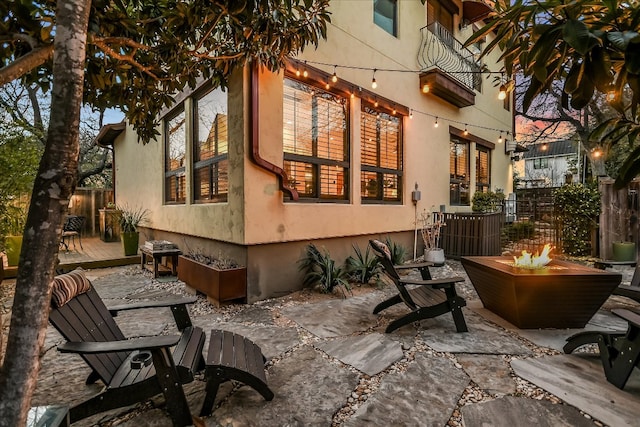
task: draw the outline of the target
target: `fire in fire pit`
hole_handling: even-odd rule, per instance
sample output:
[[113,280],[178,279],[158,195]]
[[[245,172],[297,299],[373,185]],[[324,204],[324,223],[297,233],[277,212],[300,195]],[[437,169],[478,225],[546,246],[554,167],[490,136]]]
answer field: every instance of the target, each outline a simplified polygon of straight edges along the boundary
[[540,269],[545,267],[551,260],[549,254],[551,250],[551,246],[547,244],[543,247],[542,253],[533,255],[529,253],[525,250],[522,251],[522,255],[519,257],[514,257],[514,266],[516,267],[530,269]]

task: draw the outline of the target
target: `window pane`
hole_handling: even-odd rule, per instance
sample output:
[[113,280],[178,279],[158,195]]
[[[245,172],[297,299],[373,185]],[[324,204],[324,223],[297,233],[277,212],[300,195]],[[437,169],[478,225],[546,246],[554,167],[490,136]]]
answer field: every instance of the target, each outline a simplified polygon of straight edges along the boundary
[[390,34],[397,36],[397,0],[374,0],[374,23]]
[[361,171],[361,197],[364,199],[378,199],[378,182],[377,173],[371,172]]
[[186,199],[186,191],[184,171],[185,152],[186,152],[185,112],[181,111],[173,117],[165,121],[166,160],[165,165],[165,202],[184,203]]
[[283,144],[285,171],[289,174],[290,185],[298,191],[301,197],[314,198],[331,198],[348,199],[348,193],[346,179],[348,175],[348,147],[347,142],[348,104],[346,99],[291,79],[285,79],[283,107]]
[[468,205],[470,200],[469,195],[469,143],[456,140],[450,140],[450,205]]

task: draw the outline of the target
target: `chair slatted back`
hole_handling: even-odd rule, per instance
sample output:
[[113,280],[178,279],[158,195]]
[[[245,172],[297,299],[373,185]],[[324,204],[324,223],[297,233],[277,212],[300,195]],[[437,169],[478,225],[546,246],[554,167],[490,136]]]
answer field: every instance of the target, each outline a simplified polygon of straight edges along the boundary
[[[78,342],[100,342],[126,339],[95,289],[91,286],[87,292],[76,296],[71,300],[61,307],[52,306],[49,316],[50,322],[67,341]],[[105,384],[110,384],[117,369],[131,352],[119,352],[115,353],[94,354],[82,355],[87,364],[94,370]]]
[[377,240],[370,240],[369,242],[371,247],[376,254],[381,265],[382,265],[386,275],[394,282],[402,299],[411,309],[415,310],[417,307],[407,290],[406,287],[400,284],[400,277],[395,268],[390,255],[390,252],[387,245]]
[[81,233],[85,220],[85,216],[68,216],[63,227],[63,231],[70,232],[74,232]]

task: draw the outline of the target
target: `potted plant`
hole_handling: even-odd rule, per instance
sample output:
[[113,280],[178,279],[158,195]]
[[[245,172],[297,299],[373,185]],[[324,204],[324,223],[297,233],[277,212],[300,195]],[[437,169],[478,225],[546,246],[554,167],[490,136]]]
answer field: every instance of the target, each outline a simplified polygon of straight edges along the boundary
[[121,236],[125,256],[136,255],[138,251],[139,237],[138,227],[145,224],[148,220],[149,211],[140,207],[133,208],[125,204],[117,207],[117,218],[120,226]]
[[425,245],[424,260],[438,264],[443,264],[445,261],[444,250],[439,247],[442,227],[446,226],[444,219],[444,213],[438,212],[426,213],[428,212],[422,212],[422,221],[421,234]]
[[221,254],[216,258],[197,252],[189,252],[179,256],[177,269],[178,279],[182,281],[189,287],[206,295],[208,300],[218,307],[221,302],[246,299],[246,267],[241,266],[233,260],[221,256]]
[[4,249],[7,256],[7,261],[9,266],[17,266],[18,264],[22,245],[23,233],[26,221],[26,208],[13,205],[7,205],[2,209],[1,220],[1,232],[4,237]]

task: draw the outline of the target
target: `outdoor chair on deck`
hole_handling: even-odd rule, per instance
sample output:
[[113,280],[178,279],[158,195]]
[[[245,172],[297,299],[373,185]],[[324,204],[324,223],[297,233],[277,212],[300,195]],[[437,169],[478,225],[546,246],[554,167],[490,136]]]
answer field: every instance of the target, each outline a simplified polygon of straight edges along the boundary
[[[467,327],[461,308],[466,305],[465,299],[457,295],[455,284],[465,280],[461,277],[454,277],[431,280],[428,274],[428,267],[431,263],[416,264],[404,266],[394,266],[388,246],[377,240],[369,240],[370,245],[375,252],[387,275],[394,283],[398,290],[398,295],[382,302],[375,307],[373,313],[376,314],[385,309],[399,303],[404,303],[412,311],[389,323],[385,332],[389,333],[402,326],[424,319],[436,317],[450,312],[455,323],[457,332],[467,332]],[[404,279],[400,277],[397,270],[405,268],[420,268],[423,280]]]
[[[71,423],[101,412],[141,402],[161,393],[165,396],[167,410],[174,426],[184,426],[194,424],[181,385],[193,381],[195,372],[205,368],[202,353],[205,337],[201,328],[193,327],[185,305],[194,302],[195,298],[178,298],[165,302],[151,301],[108,309],[81,270],[75,270],[70,273],[57,276],[54,280],[49,320],[68,342],[58,346],[58,351],[79,354],[92,370],[85,383],[91,384],[100,379],[106,386],[99,394],[70,408]],[[158,336],[132,339],[127,340],[113,318],[118,311],[142,308],[154,308],[170,307],[181,335]]]
[[75,244],[75,238],[77,237],[79,241],[81,249],[83,249],[81,240],[83,225],[84,227],[85,217],[83,216],[76,216],[72,215],[67,217],[64,225],[63,226],[63,230],[61,243],[65,248],[68,253],[69,247],[69,243],[73,241],[74,251],[76,247]]
[[625,297],[632,299],[637,302],[640,302],[640,264],[635,269],[631,281],[629,285],[624,285],[620,284],[612,293],[614,295],[626,296]]

